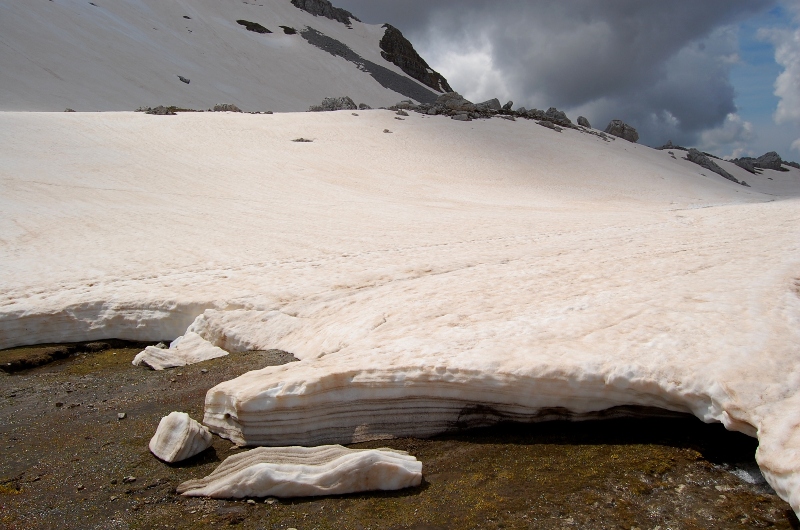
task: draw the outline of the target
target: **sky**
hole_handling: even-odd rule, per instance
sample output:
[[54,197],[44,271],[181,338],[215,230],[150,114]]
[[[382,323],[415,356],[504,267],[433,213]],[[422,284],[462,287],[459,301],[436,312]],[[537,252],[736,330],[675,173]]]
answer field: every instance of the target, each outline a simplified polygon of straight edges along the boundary
[[674,144],[699,148],[722,157],[757,156],[775,150],[787,160],[800,160],[800,0],[674,0],[670,2],[646,2],[639,0],[502,0],[333,0],[334,4],[349,10],[366,23],[390,23],[401,30],[431,67],[444,75],[454,89],[475,103],[496,97],[517,107],[546,109],[554,105],[575,120],[580,115],[587,117],[594,127],[603,129],[611,119],[620,119],[638,128],[641,143],[657,147],[671,140]]

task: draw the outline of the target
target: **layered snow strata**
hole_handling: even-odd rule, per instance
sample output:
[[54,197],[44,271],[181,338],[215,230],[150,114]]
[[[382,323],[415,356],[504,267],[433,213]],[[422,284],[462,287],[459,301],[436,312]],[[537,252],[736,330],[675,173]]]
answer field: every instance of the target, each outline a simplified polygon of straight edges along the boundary
[[420,485],[422,477],[422,463],[406,452],[387,449],[354,450],[337,445],[310,448],[301,447],[259,448],[229,457],[209,476],[202,479],[188,481],[178,486],[177,491],[186,496],[206,496],[214,498],[273,497],[301,497],[334,495],[376,490],[397,490]]
[[189,331],[184,335],[172,342],[169,349],[160,348],[150,345],[137,355],[131,363],[137,366],[145,365],[155,370],[161,370],[194,364],[228,355],[228,352],[209,343],[196,333]]
[[172,463],[182,461],[198,454],[210,447],[212,440],[212,436],[208,429],[191,418],[188,414],[176,411],[161,419],[155,434],[149,444],[150,451],[161,460]]

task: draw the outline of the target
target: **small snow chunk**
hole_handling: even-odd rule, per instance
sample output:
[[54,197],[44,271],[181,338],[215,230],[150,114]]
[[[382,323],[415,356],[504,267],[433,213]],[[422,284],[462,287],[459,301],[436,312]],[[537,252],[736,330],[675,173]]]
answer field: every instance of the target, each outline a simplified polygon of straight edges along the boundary
[[155,434],[149,444],[150,451],[161,460],[172,463],[181,461],[191,457],[207,449],[211,444],[212,438],[208,429],[189,417],[187,413],[173,412],[161,420]]

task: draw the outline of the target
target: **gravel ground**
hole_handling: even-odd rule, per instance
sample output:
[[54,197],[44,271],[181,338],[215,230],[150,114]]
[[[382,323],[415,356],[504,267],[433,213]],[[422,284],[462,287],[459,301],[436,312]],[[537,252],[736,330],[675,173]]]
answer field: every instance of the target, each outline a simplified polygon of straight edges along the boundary
[[278,351],[240,353],[197,365],[158,373],[129,364],[144,344],[105,340],[108,346],[58,345],[1,351],[0,360],[41,357],[44,348],[74,346],[72,355],[35,368],[0,375],[0,529],[59,528],[92,529],[180,528],[315,529],[461,529],[572,528],[615,529],[800,528],[792,511],[762,480],[754,463],[755,439],[686,417],[502,425],[427,439],[405,439],[357,444],[353,447],[391,447],[409,451],[423,461],[425,478],[421,487],[406,491],[296,500],[254,499],[235,501],[183,498],[173,491],[181,481],[207,475],[226,457],[243,450],[215,436],[213,448],[179,465],[165,465],[150,454],[146,446],[161,417],[176,409],[201,420],[206,389],[249,370],[293,361],[292,355]]

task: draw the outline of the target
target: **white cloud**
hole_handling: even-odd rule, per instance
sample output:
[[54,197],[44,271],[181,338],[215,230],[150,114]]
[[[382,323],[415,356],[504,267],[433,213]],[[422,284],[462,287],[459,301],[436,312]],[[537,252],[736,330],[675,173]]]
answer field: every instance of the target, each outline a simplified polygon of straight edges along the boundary
[[775,61],[785,69],[775,81],[775,94],[780,100],[774,116],[776,123],[800,123],[800,28],[793,31],[789,30],[773,30],[763,29],[758,33],[761,37],[770,41],[775,45]]
[[725,120],[721,126],[702,132],[699,139],[699,145],[702,150],[716,154],[720,156],[727,155],[728,158],[737,158],[745,154],[750,154],[747,147],[755,137],[754,128],[752,123],[745,121],[737,114],[732,113],[727,115]]
[[796,151],[800,152],[800,139],[799,139],[792,143],[792,144],[791,148]]

